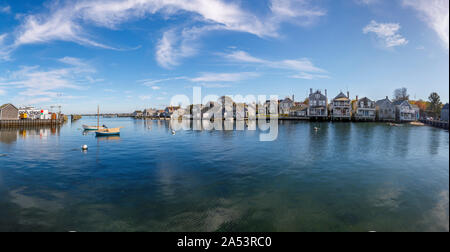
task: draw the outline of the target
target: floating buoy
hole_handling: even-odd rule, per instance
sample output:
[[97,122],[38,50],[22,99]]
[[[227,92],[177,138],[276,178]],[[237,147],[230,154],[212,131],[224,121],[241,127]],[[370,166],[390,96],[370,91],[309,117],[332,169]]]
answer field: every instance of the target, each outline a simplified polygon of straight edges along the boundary
[[82,148],[83,152],[84,151],[88,150],[88,146],[87,145],[83,145]]
[[176,133],[173,129],[172,131],[172,135],[175,135]]
[[314,130],[317,131],[320,129],[318,127],[314,127]]

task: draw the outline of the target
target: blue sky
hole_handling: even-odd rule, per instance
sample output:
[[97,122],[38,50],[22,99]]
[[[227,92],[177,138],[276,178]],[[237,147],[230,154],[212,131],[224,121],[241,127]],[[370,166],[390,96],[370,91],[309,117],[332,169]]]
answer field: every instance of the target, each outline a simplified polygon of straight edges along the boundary
[[98,0],[48,1],[26,0],[16,1],[0,0],[0,103],[11,102],[19,106],[32,105],[40,107],[61,104],[65,113],[94,112],[98,103],[104,112],[128,112],[149,107],[161,107],[169,103],[172,96],[179,94],[192,95],[192,86],[202,87],[202,95],[278,95],[282,97],[295,95],[297,101],[305,99],[310,88],[327,90],[331,99],[341,91],[350,91],[351,96],[368,97],[375,100],[392,95],[395,88],[407,87],[412,98],[426,99],[431,92],[437,91],[445,103],[449,98],[449,0],[201,0]]

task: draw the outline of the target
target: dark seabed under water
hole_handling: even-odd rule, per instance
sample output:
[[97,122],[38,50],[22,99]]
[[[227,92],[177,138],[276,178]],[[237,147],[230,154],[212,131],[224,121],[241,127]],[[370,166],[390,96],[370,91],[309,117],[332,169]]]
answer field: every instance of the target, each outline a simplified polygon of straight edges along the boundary
[[[81,124],[96,124],[96,117],[88,117],[57,129],[0,130],[0,231],[364,231],[449,231],[449,133],[441,129],[411,126],[393,127],[383,123],[335,123],[279,122],[278,140],[271,142],[259,142],[260,131],[178,131],[173,136],[167,121],[146,121],[123,118],[102,119],[101,123],[110,127],[125,126],[120,137],[96,138],[93,133],[83,134]],[[80,147],[86,143],[90,149],[83,154]]]

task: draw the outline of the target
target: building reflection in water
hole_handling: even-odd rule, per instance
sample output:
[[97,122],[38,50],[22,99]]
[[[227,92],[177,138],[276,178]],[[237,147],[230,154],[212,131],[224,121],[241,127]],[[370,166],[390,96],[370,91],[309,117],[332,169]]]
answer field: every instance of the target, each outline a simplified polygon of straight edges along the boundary
[[58,127],[39,128],[35,128],[29,127],[31,128],[4,128],[0,129],[0,142],[7,144],[11,144],[17,141],[18,137],[21,139],[34,138],[39,138],[41,139],[46,138],[49,136],[59,136],[60,132],[60,128]]

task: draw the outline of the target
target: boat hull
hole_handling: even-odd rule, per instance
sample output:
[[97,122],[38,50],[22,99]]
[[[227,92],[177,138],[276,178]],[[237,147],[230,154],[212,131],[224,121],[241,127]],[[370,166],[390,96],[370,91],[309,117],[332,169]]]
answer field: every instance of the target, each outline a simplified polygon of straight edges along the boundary
[[120,132],[96,132],[96,136],[116,136],[120,135]]

